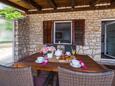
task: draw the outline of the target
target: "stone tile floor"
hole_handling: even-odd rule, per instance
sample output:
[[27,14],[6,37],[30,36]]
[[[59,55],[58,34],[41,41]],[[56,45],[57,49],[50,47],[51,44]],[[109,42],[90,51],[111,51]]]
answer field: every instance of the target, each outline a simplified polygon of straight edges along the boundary
[[0,47],[0,64],[2,65],[6,65],[12,62],[13,62],[13,50],[12,46],[7,46],[9,47]]

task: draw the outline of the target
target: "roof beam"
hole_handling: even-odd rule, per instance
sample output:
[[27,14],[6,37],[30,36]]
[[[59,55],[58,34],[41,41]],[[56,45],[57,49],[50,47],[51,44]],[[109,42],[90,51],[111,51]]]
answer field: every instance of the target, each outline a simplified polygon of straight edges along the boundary
[[110,0],[110,4],[113,5],[115,5],[115,0]]
[[54,8],[55,9],[57,9],[57,6],[55,1],[53,0],[47,0],[50,6]]
[[73,10],[69,9],[60,9],[54,10],[50,10],[36,11],[28,11],[27,14],[37,14],[48,13],[52,13],[63,12],[67,12],[80,11],[93,10],[97,10],[110,9],[114,9],[115,7],[115,5],[111,5],[113,6],[100,6],[90,7],[86,7],[74,8]]
[[2,2],[3,3],[14,7],[26,12],[28,11],[28,9],[18,5],[10,1],[6,0],[0,0],[0,2]]
[[36,4],[38,3],[34,1],[36,0],[23,0],[26,2],[30,4],[40,11],[41,11],[42,7],[38,4]]
[[71,6],[73,10],[75,7],[75,0],[70,0]]
[[99,2],[101,1],[99,0],[90,0],[89,4],[91,7],[95,7],[95,5]]

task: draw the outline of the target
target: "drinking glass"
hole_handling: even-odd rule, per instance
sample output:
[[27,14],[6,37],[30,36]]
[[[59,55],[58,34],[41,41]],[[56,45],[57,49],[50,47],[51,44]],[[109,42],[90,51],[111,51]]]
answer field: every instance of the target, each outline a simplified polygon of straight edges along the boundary
[[76,51],[77,50],[72,50],[72,55],[75,55]]

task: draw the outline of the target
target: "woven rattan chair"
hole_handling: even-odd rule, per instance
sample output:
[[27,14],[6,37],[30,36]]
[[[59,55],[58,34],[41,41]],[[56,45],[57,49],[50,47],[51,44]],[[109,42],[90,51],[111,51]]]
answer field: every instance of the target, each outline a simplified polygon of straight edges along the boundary
[[0,86],[35,86],[33,84],[33,80],[31,72],[31,67],[16,68],[12,68],[8,67],[0,66]]
[[99,73],[88,73],[76,72],[63,68],[59,68],[59,86],[111,86],[114,74],[114,72],[110,70],[105,72]]
[[[115,86],[115,76],[114,74],[113,83],[112,81],[112,86]],[[115,74],[115,70],[113,70],[114,72]]]

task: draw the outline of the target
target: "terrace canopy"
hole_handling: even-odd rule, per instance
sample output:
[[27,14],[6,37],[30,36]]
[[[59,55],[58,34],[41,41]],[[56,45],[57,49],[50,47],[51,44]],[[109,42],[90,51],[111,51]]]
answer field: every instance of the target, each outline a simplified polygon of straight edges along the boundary
[[115,8],[115,1],[113,0],[0,0],[0,2],[4,3],[5,4],[9,4],[7,5],[13,6],[19,9],[24,11],[29,14],[41,13],[56,12],[62,12],[77,11],[91,10],[102,9],[110,9]]
[[[65,67],[70,68],[70,64],[66,63],[62,63],[50,62],[54,64],[47,63],[49,64],[46,66],[39,64],[34,63],[40,54],[38,53],[44,46],[44,44],[54,44],[54,46],[59,44],[60,46],[60,43],[64,44],[65,42],[65,48],[68,48],[77,52],[77,54],[89,55],[89,56],[80,56],[84,58],[80,59],[79,59],[80,55],[76,55],[77,59],[83,61],[86,64],[84,72],[88,72],[89,69],[91,70],[89,72],[99,72],[105,69],[104,67],[98,64],[94,61],[91,58],[98,61],[101,62],[102,54],[106,59],[107,55],[103,53],[107,52],[106,53],[108,54],[108,50],[112,56],[113,53],[114,58],[111,60],[104,60],[110,64],[115,65],[115,62],[111,62],[113,60],[115,61],[115,46],[114,48],[115,42],[115,12],[115,0],[0,0],[3,3],[17,8],[23,11],[27,14],[27,16],[21,19],[14,21],[14,62],[22,61],[23,63],[33,67],[33,69],[38,70],[53,71],[57,71],[57,67],[65,65]],[[108,38],[110,42],[105,41],[105,39]],[[106,28],[105,29],[105,25],[111,26]],[[106,78],[109,79],[109,83],[110,83],[111,78]],[[111,34],[107,36],[105,33],[109,34]],[[106,46],[107,42],[109,46]],[[95,79],[93,79],[95,84]],[[109,74],[110,76],[110,73],[106,73]],[[81,77],[80,80],[82,80]],[[111,59],[109,56],[108,57]],[[27,57],[29,58],[24,58]],[[69,85],[71,84],[70,82]]]

